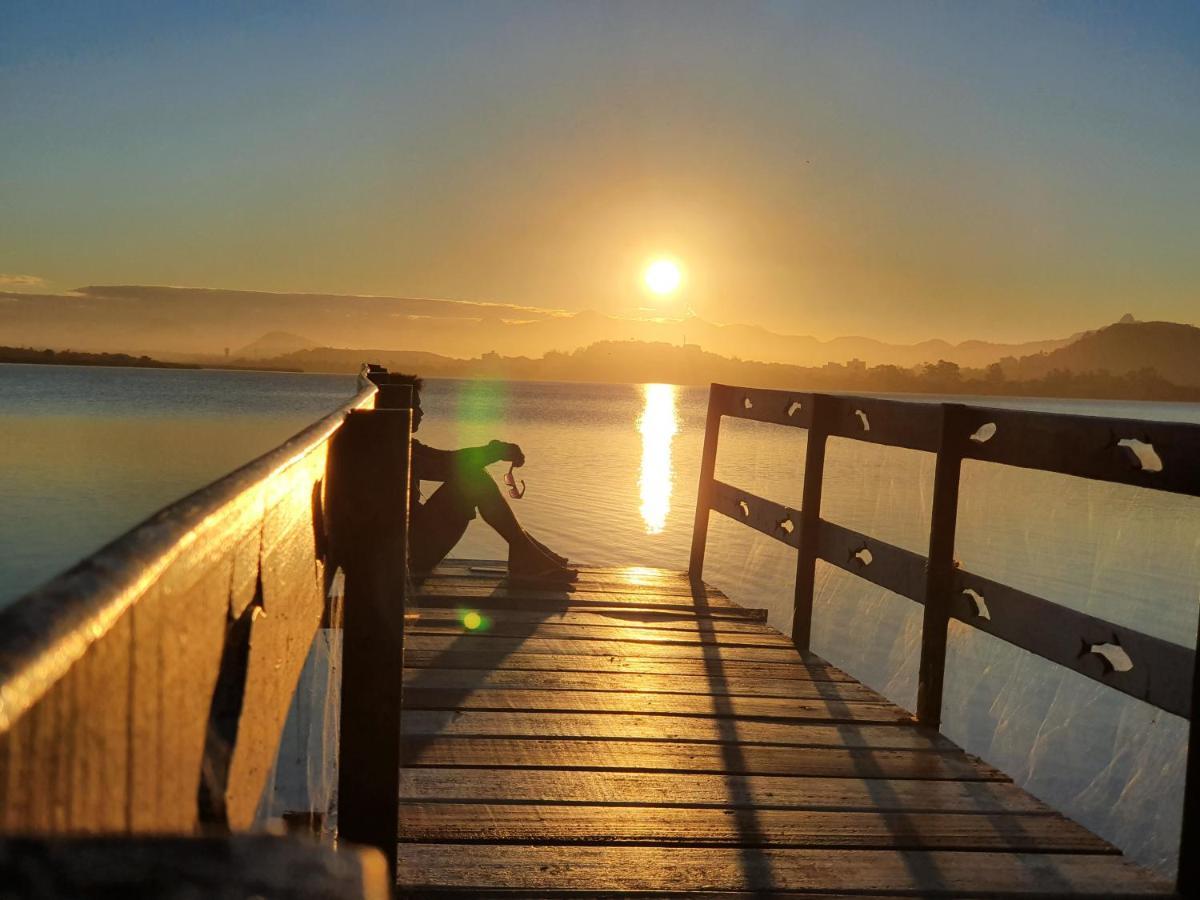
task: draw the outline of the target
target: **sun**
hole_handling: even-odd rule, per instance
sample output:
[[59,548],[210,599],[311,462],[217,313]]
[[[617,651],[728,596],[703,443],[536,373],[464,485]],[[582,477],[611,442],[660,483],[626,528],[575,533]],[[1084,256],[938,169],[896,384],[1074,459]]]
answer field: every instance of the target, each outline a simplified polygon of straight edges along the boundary
[[643,273],[643,281],[650,292],[658,296],[663,297],[673,294],[679,289],[683,279],[683,271],[679,264],[671,259],[660,258],[652,261],[648,264]]

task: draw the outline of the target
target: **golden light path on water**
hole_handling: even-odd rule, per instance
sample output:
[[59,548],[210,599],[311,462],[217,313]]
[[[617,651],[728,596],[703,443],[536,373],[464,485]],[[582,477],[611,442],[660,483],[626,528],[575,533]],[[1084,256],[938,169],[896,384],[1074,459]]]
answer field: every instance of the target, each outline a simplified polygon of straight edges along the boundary
[[638,429],[642,437],[642,455],[639,483],[641,504],[640,511],[648,534],[658,534],[664,530],[672,492],[672,466],[671,451],[673,439],[678,430],[675,385],[648,384],[644,386],[645,405],[638,423]]

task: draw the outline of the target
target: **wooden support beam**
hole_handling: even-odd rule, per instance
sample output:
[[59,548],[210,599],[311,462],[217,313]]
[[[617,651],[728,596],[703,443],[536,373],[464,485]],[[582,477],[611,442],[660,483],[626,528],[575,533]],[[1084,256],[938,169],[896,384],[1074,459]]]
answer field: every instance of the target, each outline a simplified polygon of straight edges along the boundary
[[411,409],[375,409],[352,413],[333,444],[328,488],[333,554],[346,573],[346,596],[344,613],[340,750],[338,782],[339,832],[341,839],[377,848],[385,854],[393,877],[399,818],[400,721],[403,666],[411,420]]
[[963,428],[966,408],[959,404],[942,404],[933,494],[918,687],[917,718],[922,725],[934,729],[940,727],[950,602],[954,583],[954,554],[961,462],[967,436]]
[[820,515],[829,417],[832,411],[831,398],[825,395],[813,394],[810,401],[809,418],[800,522],[800,539],[794,589],[794,602],[791,635],[792,641],[802,653],[810,648],[815,575],[815,564],[819,554],[821,523]]
[[714,477],[720,427],[725,398],[722,386],[713,384],[710,389],[696,505],[688,575],[695,584],[702,580],[711,502],[712,482]]

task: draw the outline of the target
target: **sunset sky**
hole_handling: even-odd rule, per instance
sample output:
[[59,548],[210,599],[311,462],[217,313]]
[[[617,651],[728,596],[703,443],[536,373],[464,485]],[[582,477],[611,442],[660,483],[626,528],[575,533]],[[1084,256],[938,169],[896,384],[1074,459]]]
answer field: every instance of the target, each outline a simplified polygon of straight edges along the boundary
[[[1200,323],[1200,3],[637,2],[405,3],[58,3],[5,1],[0,18],[0,290],[66,291],[85,284],[154,284],[462,299],[634,315],[686,313],[823,338],[856,333],[898,342],[927,338],[1017,340],[1058,336],[1113,321],[1122,314]],[[642,267],[658,254],[679,259],[686,273],[681,292],[658,302],[641,286]]]

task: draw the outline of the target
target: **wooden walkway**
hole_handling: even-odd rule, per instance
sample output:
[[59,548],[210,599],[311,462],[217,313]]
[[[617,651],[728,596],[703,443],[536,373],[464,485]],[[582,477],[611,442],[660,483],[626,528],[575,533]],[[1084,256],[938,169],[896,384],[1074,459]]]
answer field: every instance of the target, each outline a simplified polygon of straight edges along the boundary
[[404,895],[594,896],[607,894],[676,895],[1074,896],[1171,895],[1171,886],[1124,860],[1113,847],[1023,792],[1003,774],[914,723],[909,714],[813,654],[802,655],[756,611],[742,608],[711,588],[694,592],[684,575],[649,569],[588,569],[571,592],[507,588],[498,563],[450,561],[418,589],[406,628],[399,884]]

